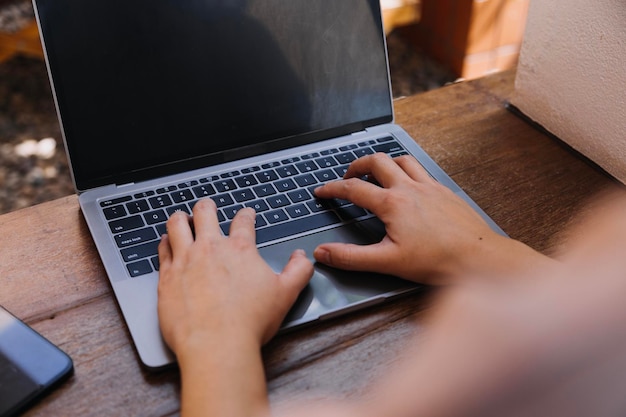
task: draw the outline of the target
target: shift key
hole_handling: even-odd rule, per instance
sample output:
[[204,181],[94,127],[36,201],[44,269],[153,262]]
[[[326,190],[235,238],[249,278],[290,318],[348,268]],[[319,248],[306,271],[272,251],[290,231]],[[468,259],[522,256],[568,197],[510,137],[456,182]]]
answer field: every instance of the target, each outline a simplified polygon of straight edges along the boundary
[[125,262],[129,262],[137,260],[156,255],[158,252],[158,246],[161,240],[155,240],[150,242],[139,245],[129,248],[124,249],[120,251],[123,258]]

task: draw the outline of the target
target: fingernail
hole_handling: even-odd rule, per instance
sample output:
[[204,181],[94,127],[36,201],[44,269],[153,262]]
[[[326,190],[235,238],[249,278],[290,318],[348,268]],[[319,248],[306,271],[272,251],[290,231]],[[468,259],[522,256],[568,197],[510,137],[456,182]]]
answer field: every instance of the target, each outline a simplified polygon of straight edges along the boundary
[[328,264],[330,263],[330,253],[328,250],[321,248],[316,248],[314,252],[314,256],[317,261]]

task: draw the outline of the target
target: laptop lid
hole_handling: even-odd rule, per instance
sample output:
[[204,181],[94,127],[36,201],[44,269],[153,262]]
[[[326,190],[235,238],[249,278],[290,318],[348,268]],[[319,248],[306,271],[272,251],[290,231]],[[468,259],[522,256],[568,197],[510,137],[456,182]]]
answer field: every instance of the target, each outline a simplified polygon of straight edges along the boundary
[[80,192],[103,185],[130,183],[358,131],[393,119],[385,46],[378,0],[106,0],[35,0],[53,88],[76,188]]

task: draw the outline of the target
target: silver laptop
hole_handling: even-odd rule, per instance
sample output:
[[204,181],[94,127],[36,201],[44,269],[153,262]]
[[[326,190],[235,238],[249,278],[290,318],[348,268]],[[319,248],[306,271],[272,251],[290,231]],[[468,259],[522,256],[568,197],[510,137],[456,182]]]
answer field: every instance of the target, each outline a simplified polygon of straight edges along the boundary
[[[157,315],[158,243],[168,217],[177,210],[190,212],[197,199],[209,197],[217,202],[222,231],[227,235],[230,221],[240,207],[251,206],[257,210],[257,244],[270,266],[280,271],[294,248],[304,248],[310,256],[319,242],[334,241],[373,243],[384,235],[384,226],[369,212],[343,200],[321,201],[314,198],[311,189],[342,176],[351,160],[375,152],[385,152],[393,156],[411,154],[437,179],[468,201],[498,232],[503,233],[394,121],[385,41],[379,0],[34,0],[52,87],[80,205],[142,363],[151,370],[174,364],[174,358],[161,339]],[[417,285],[392,277],[343,272],[317,264],[313,278],[285,320],[282,331],[323,320],[418,289]]]

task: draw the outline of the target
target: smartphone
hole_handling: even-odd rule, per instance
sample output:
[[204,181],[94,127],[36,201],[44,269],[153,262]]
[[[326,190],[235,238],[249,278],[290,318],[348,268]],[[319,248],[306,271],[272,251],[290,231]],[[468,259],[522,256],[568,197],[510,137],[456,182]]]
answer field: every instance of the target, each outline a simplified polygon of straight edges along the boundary
[[23,411],[42,397],[54,387],[73,373],[73,362],[69,356],[34,330],[0,306],[0,417],[13,416]]

